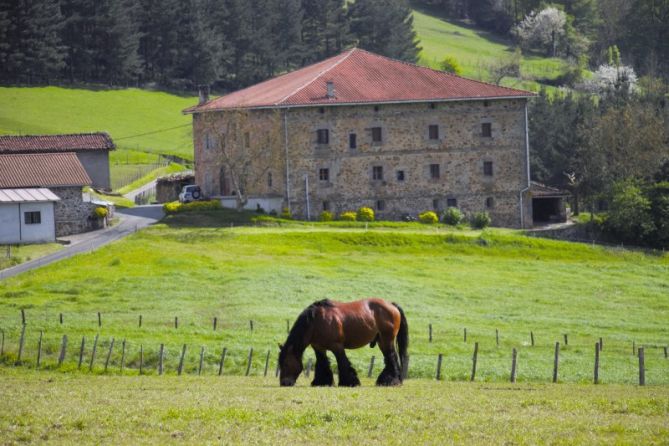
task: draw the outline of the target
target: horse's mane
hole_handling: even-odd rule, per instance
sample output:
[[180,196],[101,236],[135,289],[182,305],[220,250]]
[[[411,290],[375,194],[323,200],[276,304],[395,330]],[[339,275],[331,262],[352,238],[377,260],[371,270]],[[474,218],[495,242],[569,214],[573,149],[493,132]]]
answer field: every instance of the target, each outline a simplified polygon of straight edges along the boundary
[[305,335],[311,324],[315,318],[317,309],[325,307],[332,307],[335,305],[328,299],[324,299],[310,304],[306,309],[301,312],[290,331],[287,340],[280,353],[280,360],[281,362],[287,347],[292,346],[295,353],[300,357],[307,346],[304,340]]

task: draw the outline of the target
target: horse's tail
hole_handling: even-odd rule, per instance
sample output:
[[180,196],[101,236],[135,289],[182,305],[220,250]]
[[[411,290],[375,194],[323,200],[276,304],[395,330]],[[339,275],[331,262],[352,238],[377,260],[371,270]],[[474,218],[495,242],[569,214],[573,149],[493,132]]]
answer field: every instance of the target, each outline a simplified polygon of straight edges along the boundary
[[399,331],[397,337],[397,341],[399,354],[401,365],[401,374],[402,380],[406,378],[408,374],[408,363],[409,359],[408,352],[409,339],[408,324],[404,312],[400,306],[395,303],[392,304],[399,310],[401,318],[400,326]]

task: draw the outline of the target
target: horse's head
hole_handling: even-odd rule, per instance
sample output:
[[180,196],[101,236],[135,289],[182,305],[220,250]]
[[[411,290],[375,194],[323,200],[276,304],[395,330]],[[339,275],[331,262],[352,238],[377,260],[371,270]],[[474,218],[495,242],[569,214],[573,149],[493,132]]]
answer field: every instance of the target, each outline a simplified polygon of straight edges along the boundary
[[280,386],[291,386],[295,385],[297,379],[303,369],[301,358],[296,353],[292,345],[279,345],[280,349],[279,359],[280,375]]

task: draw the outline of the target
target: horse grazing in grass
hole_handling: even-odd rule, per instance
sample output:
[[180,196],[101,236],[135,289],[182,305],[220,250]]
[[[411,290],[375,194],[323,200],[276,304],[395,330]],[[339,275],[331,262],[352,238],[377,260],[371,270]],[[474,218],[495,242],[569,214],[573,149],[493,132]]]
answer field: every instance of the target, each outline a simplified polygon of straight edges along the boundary
[[[377,342],[384,356],[385,367],[377,379],[376,384],[382,386],[393,386],[402,384],[408,359],[408,324],[403,311],[397,304],[388,302],[382,299],[373,298],[346,303],[323,300],[315,302],[306,308],[299,316],[293,326],[284,345],[280,345],[279,361],[281,386],[293,386],[303,369],[302,361],[303,353],[308,346],[312,346],[316,355],[315,376],[311,386],[331,386],[335,383],[327,355],[328,350],[333,352],[337,361],[339,378],[339,386],[356,386],[361,385],[355,370],[346,356],[345,349],[356,349],[368,344],[373,348]],[[395,347],[396,339],[399,352],[399,359]]]

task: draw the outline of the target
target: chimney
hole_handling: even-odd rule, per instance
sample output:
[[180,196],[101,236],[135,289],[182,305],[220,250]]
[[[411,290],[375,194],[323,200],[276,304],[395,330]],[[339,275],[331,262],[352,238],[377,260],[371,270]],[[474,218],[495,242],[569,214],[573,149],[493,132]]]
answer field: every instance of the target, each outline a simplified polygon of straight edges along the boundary
[[332,81],[327,81],[326,86],[327,84],[327,98],[330,99],[334,99],[335,97],[335,93],[334,82]]
[[198,105],[202,105],[209,101],[209,87],[206,85],[200,85],[199,88],[199,101]]

